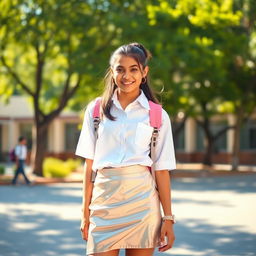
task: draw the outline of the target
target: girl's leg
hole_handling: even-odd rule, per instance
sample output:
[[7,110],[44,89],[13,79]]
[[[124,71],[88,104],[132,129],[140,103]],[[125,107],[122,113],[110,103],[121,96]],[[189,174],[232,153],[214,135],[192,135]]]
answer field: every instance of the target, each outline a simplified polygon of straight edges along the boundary
[[97,253],[89,254],[89,256],[118,256],[119,254],[119,249],[114,249],[116,250],[106,251],[108,252]]
[[138,249],[133,248],[129,249],[131,248],[127,249],[126,250],[126,256],[153,256],[154,250],[154,248],[138,248]]

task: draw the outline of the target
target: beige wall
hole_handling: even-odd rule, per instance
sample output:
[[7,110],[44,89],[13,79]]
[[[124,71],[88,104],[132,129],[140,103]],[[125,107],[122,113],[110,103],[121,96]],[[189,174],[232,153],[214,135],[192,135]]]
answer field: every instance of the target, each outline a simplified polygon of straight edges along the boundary
[[190,153],[195,151],[196,147],[196,123],[194,119],[190,118],[189,117],[186,121],[185,126],[185,152]]
[[13,120],[9,120],[7,121],[1,122],[2,126],[2,140],[3,144],[2,146],[2,150],[7,152],[11,150],[16,144],[19,136],[19,130],[18,123],[17,123]]
[[[11,150],[16,144],[20,135],[20,124],[33,122],[33,113],[32,106],[30,102],[27,97],[21,96],[12,96],[10,99],[8,104],[4,104],[1,100],[0,103],[0,122],[3,128],[1,133],[3,143],[2,147],[3,151],[7,152]],[[48,150],[55,153],[59,153],[63,152],[65,144],[65,122],[76,122],[76,123],[80,122],[79,118],[79,114],[71,111],[63,111],[59,118],[55,119],[51,125],[48,132]]]

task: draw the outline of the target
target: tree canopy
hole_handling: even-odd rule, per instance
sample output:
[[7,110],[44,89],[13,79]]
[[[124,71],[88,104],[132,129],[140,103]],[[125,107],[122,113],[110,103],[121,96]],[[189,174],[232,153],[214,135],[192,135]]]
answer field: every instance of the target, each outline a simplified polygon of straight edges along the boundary
[[38,0],[9,0],[0,2],[1,13],[0,42],[0,96],[6,100],[14,93],[29,95],[33,105],[35,122],[39,130],[44,129],[67,107],[77,110],[82,109],[87,102],[102,91],[102,78],[107,67],[110,54],[119,45],[134,41],[142,42],[153,54],[150,69],[152,83],[164,103],[165,107],[174,119],[184,120],[188,117],[195,118],[204,129],[209,141],[217,139],[218,134],[212,134],[210,127],[211,118],[215,115],[230,113],[240,113],[240,120],[247,118],[255,108],[256,86],[256,32],[255,28],[256,6],[253,0],[175,0],[169,1],[163,0],[135,1],[99,0],[92,1],[76,0],[52,0],[48,1]]

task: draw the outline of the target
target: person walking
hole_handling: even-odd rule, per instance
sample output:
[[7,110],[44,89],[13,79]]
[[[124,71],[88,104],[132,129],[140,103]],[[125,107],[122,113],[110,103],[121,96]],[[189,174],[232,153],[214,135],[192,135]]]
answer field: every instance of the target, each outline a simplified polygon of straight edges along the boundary
[[17,179],[20,173],[21,174],[22,174],[25,180],[27,185],[31,185],[31,182],[26,175],[24,170],[24,166],[27,156],[27,149],[26,142],[27,144],[25,137],[21,136],[19,139],[19,143],[18,144],[15,148],[15,151],[14,151],[16,159],[15,161],[16,163],[16,168],[14,177],[11,184],[16,185]]
[[[127,256],[151,256],[157,246],[159,251],[164,252],[172,247],[175,239],[173,226],[175,222],[171,204],[171,185],[169,171],[175,169],[176,165],[171,125],[169,117],[166,111],[162,109],[149,86],[149,68],[147,63],[151,56],[150,52],[140,43],[131,43],[120,47],[113,52],[110,61],[110,65],[105,78],[105,89],[101,97],[89,103],[85,111],[83,124],[76,150],[76,155],[85,158],[85,167],[83,185],[82,219],[80,228],[83,239],[87,241],[87,255],[96,256],[117,256],[121,248],[125,249]],[[158,129],[152,126],[152,120],[161,118],[161,125]],[[160,112],[156,113],[156,109],[160,107]],[[97,116],[98,107],[101,113]]]

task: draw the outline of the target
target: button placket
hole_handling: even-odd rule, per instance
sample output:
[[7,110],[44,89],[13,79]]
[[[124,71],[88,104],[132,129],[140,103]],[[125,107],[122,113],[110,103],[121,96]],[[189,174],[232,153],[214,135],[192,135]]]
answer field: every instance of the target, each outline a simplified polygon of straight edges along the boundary
[[120,162],[122,162],[125,157],[125,124],[127,117],[126,119],[126,115],[125,111],[122,111],[122,114],[120,120],[120,143],[121,145],[120,150],[121,148],[120,153]]

